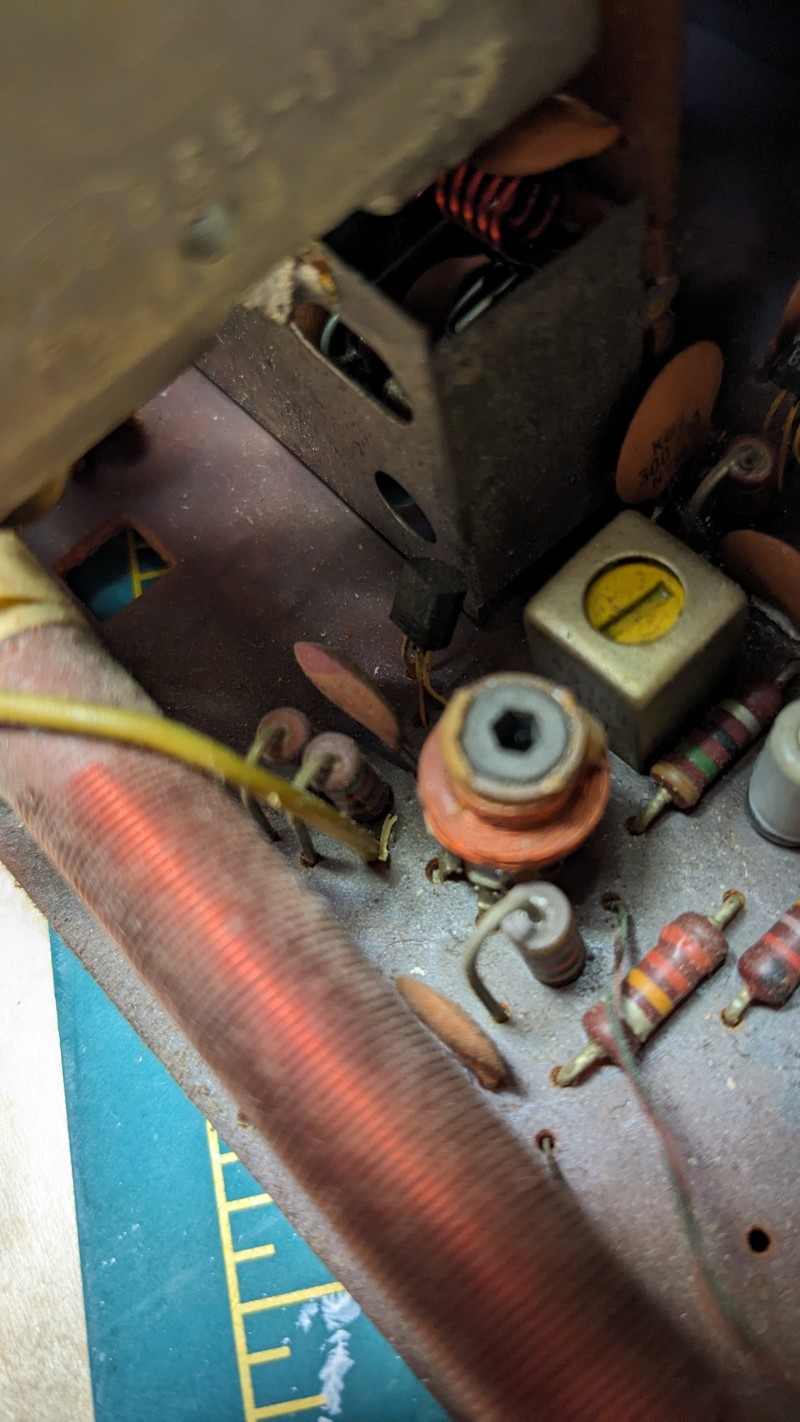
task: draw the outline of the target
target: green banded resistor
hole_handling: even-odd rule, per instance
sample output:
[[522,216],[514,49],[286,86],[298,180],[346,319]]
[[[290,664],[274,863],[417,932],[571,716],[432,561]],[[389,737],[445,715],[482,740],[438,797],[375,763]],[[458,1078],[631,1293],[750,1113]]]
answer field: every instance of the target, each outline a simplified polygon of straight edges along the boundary
[[798,662],[792,662],[777,678],[756,683],[740,697],[721,700],[708,711],[702,722],[671,751],[654,764],[649,773],[659,788],[645,809],[628,827],[632,834],[643,834],[669,805],[684,812],[693,809],[710,786],[771,726],[784,704],[786,686],[798,673]]

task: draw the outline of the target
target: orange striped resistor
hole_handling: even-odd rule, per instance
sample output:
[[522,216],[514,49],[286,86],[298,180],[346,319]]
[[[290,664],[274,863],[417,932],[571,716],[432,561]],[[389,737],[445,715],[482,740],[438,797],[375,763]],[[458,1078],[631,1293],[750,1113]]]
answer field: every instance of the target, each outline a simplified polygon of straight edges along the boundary
[[[657,945],[627,974],[621,986],[619,1010],[622,1030],[632,1051],[637,1054],[653,1034],[700,982],[719,968],[727,954],[727,942],[721,931],[744,906],[744,896],[736,890],[725,894],[721,908],[709,917],[690,912],[681,915],[662,929]],[[590,1068],[606,1061],[618,1061],[618,1049],[605,1003],[601,1002],[591,1007],[582,1018],[589,1043],[573,1060],[555,1071],[552,1079],[557,1086],[569,1086],[578,1082]]]
[[782,1007],[800,985],[800,899],[784,913],[762,937],[742,954],[737,966],[744,986],[722,1013],[722,1021],[729,1026],[737,1026],[750,1004],[754,1002],[776,1008]]

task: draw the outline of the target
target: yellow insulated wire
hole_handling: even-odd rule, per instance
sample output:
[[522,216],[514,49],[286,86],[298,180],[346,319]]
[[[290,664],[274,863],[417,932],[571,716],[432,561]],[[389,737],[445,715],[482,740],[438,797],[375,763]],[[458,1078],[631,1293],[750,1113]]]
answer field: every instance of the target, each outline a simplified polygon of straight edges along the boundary
[[75,735],[121,744],[156,753],[184,764],[236,788],[246,790],[276,810],[284,811],[349,847],[367,861],[377,860],[380,853],[379,841],[359,825],[306,790],[296,788],[262,766],[251,763],[222,743],[169,718],[99,703],[87,703],[53,696],[0,690],[0,724]]
[[789,449],[792,441],[793,427],[798,415],[798,402],[793,402],[790,406],[784,423],[780,446],[778,462],[777,485],[778,492],[782,492]]
[[766,435],[786,396],[787,391],[781,390],[774,398],[766,415],[762,423],[762,434]]

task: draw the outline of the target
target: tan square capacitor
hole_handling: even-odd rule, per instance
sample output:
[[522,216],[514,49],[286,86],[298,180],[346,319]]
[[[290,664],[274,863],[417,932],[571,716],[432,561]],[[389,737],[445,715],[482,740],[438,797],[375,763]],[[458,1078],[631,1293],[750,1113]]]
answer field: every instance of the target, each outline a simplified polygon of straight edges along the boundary
[[606,728],[611,749],[633,767],[641,770],[663,742],[709,700],[722,673],[737,651],[746,623],[748,603],[744,591],[683,544],[638,513],[624,511],[578,553],[528,602],[525,618],[535,671],[570,688]]

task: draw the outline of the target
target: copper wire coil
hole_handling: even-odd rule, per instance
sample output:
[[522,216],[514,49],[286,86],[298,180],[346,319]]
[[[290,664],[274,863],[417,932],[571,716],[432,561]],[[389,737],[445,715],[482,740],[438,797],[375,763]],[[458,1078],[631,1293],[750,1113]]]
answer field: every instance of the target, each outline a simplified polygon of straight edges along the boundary
[[[530,1419],[718,1417],[720,1399],[706,1368],[658,1309],[641,1296],[597,1240],[569,1193],[556,1188],[397,1000],[396,994],[231,797],[210,780],[142,752],[55,735],[9,729],[0,735],[0,790],[205,1056],[368,1271],[374,1289],[403,1311],[427,1374],[451,1411],[468,1418],[526,1422]],[[5,686],[151,708],[151,702],[86,633],[46,626],[0,644],[0,682]]]

